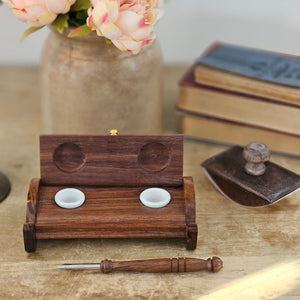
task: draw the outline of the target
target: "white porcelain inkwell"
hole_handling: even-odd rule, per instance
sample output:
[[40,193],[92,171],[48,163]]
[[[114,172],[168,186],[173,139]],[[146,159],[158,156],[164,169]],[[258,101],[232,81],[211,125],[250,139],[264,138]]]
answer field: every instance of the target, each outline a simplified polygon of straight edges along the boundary
[[151,208],[161,208],[169,204],[171,197],[170,193],[164,189],[160,188],[151,188],[144,190],[140,195],[140,200],[142,203],[144,205]]
[[85,196],[83,192],[78,189],[71,188],[67,188],[61,190],[56,193],[55,197],[55,201],[57,205],[63,208],[70,209],[72,209],[80,207],[85,201]]

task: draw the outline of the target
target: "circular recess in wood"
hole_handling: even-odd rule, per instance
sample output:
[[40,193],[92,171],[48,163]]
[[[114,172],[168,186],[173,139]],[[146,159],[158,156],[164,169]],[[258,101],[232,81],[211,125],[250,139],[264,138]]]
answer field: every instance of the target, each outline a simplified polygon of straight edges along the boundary
[[70,142],[62,144],[55,149],[53,158],[54,162],[59,169],[65,172],[75,172],[79,170],[85,163],[85,156],[83,152],[79,146],[73,143]]
[[142,147],[138,156],[138,161],[140,166],[144,169],[148,171],[158,172],[164,169],[168,166],[170,159],[170,153],[168,148],[163,144],[156,142],[152,142],[147,144]]

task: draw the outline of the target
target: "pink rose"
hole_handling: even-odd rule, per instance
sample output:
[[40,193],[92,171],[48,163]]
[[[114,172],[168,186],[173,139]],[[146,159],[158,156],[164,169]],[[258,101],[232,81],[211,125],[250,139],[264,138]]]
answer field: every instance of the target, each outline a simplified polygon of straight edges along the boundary
[[150,44],[155,39],[155,35],[152,31],[154,26],[162,16],[162,1],[158,0],[91,0],[92,6],[88,11],[89,16],[87,22],[88,26],[93,30],[95,30],[99,36],[103,36],[111,40],[113,44],[121,50],[130,52],[136,54],[146,45]]
[[3,2],[7,2],[14,13],[18,19],[22,21],[27,22],[31,25],[37,27],[45,25],[50,24],[55,20],[58,14],[62,14],[66,13],[70,10],[70,6],[75,3],[76,0],[3,0]]

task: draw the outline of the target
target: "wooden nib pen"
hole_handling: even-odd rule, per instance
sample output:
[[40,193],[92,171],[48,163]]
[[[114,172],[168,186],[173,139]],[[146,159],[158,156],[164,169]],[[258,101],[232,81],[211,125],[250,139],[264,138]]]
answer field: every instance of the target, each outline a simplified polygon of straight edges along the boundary
[[173,258],[144,260],[126,261],[118,261],[104,260],[99,264],[66,264],[57,266],[58,269],[75,270],[99,270],[103,273],[109,273],[115,271],[131,271],[136,272],[159,273],[168,273],[195,272],[205,270],[213,272],[217,272],[221,270],[223,266],[222,260],[218,257],[211,258],[206,259],[208,260],[193,258]]

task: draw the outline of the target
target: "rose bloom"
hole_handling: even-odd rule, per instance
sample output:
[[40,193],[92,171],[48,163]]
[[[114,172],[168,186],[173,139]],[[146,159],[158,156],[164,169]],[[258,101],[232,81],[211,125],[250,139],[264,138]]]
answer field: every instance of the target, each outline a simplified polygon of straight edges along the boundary
[[90,28],[96,31],[99,36],[103,36],[111,40],[113,44],[121,50],[130,52],[136,54],[146,45],[150,44],[155,39],[155,35],[152,31],[154,26],[162,16],[162,1],[158,0],[91,0],[92,6],[88,11],[88,16],[87,23]]
[[55,20],[58,14],[66,13],[70,10],[70,6],[75,3],[76,0],[4,0],[2,1],[8,3],[11,9],[19,20],[26,22],[33,26],[37,27],[45,25],[50,24]]

